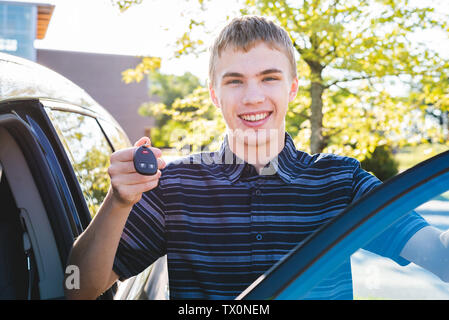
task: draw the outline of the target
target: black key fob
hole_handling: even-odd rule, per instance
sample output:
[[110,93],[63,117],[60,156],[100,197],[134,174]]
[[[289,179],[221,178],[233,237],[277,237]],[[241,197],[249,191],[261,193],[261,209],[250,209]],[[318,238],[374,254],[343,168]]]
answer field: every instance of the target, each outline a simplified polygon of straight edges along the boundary
[[137,172],[143,175],[152,175],[156,174],[158,169],[157,160],[153,153],[150,149],[143,145],[136,149],[133,160],[135,169]]

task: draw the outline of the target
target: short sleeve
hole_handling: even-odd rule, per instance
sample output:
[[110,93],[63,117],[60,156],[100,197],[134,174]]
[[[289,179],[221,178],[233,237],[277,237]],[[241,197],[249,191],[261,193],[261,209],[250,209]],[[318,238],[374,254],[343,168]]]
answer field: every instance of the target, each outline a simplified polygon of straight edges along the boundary
[[[400,253],[407,242],[418,230],[428,225],[424,218],[414,211],[412,211],[401,218],[375,238],[363,248],[369,251],[388,258],[392,259],[400,265],[404,266],[410,263],[409,261],[400,256]],[[382,183],[378,178],[362,169],[359,162],[354,170],[353,179],[353,202],[357,200],[362,196],[382,184]]]
[[143,193],[140,201],[134,205],[129,215],[120,240],[114,261],[113,270],[118,274],[121,281],[131,277],[140,273],[160,257],[166,254],[166,239],[165,224],[164,201],[162,189],[159,182],[158,186],[150,191]]

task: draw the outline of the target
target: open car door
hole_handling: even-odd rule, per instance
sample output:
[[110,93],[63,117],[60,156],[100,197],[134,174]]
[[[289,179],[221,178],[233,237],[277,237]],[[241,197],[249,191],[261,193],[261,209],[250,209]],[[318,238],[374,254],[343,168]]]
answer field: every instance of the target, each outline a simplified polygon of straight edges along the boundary
[[[299,245],[257,280],[240,295],[236,299],[301,299],[323,279],[339,266],[346,259],[379,235],[396,221],[411,211],[449,190],[449,150],[423,162],[389,180],[367,194],[351,205],[338,216],[328,224],[324,226]],[[444,290],[449,292],[446,286]]]

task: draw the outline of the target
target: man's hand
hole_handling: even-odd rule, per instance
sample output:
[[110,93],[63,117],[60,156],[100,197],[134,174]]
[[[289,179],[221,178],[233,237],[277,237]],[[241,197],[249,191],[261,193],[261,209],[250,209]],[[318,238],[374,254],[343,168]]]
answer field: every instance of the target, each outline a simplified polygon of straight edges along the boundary
[[[134,144],[134,147],[120,150],[113,153],[110,158],[110,164],[108,171],[111,181],[111,194],[113,201],[122,206],[128,207],[133,205],[141,199],[142,193],[151,190],[157,186],[161,174],[160,170],[164,168],[166,164],[164,160],[161,157],[162,153],[160,149],[151,147],[151,140],[147,137],[143,137]],[[158,170],[156,174],[152,176],[147,176],[137,173],[134,167],[133,159],[134,151],[139,147],[145,144],[148,146],[156,157],[158,164]]]

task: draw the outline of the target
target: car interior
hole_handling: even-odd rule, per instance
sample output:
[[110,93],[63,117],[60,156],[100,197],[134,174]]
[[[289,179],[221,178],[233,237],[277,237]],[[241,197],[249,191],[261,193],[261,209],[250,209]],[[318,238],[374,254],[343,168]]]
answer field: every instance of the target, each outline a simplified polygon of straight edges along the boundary
[[54,236],[44,204],[32,173],[36,166],[30,166],[14,136],[5,127],[1,127],[3,115],[0,119],[0,257],[0,299],[59,299],[64,297],[63,282],[64,277],[63,268]]

